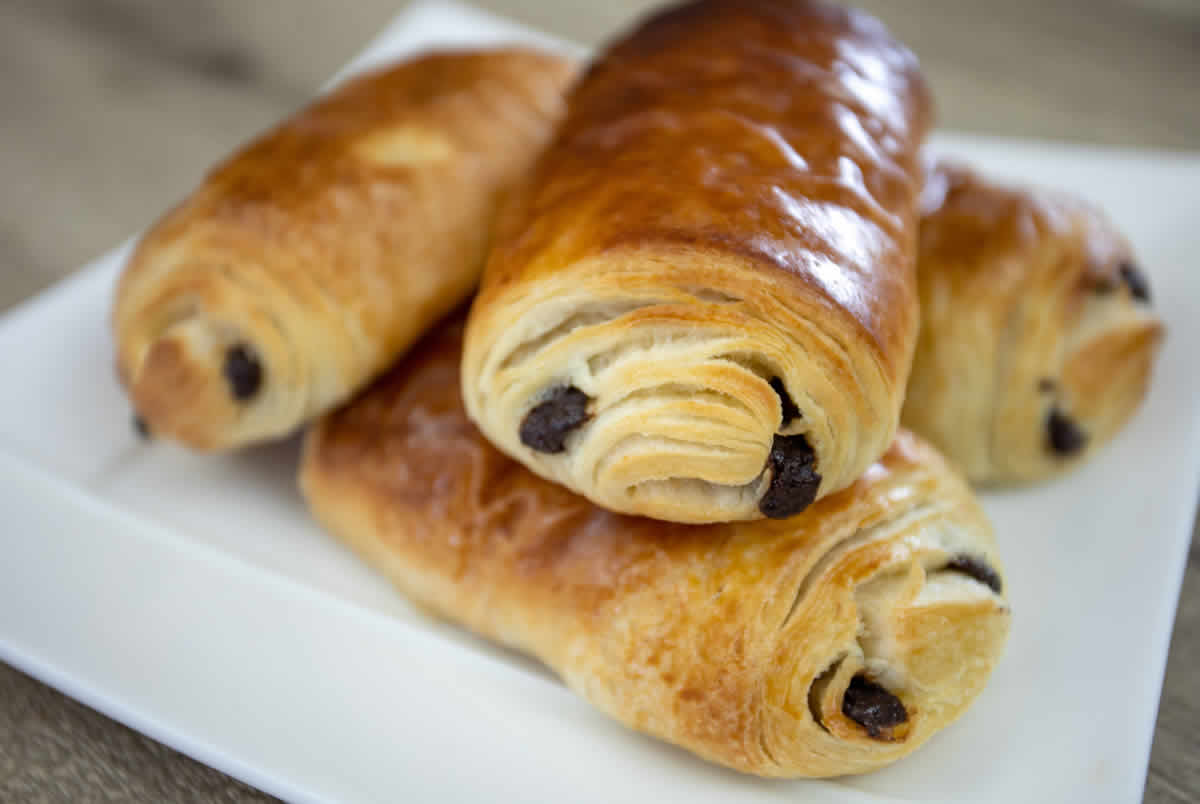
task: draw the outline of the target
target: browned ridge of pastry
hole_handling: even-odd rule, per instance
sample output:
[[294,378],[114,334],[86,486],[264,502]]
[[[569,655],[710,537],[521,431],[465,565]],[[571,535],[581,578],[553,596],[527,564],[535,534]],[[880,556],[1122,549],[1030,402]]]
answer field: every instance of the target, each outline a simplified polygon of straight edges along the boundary
[[1127,242],[1097,208],[1064,194],[999,184],[956,164],[931,162],[924,202],[918,265],[922,326],[902,418],[904,425],[924,435],[961,466],[972,481],[990,485],[1038,480],[1076,464],[1116,435],[1144,397],[1164,328],[1150,306],[1150,286]]
[[531,175],[504,206],[468,330],[463,382],[468,413],[495,444],[528,467],[614,510],[694,523],[790,516],[850,483],[889,446],[897,425],[918,324],[914,263],[920,166],[917,150],[931,121],[930,99],[914,59],[875,19],[854,11],[802,0],[700,1],[659,13],[602,53],[569,95],[566,119]]
[[316,517],[421,606],[544,662],[590,703],[623,723],[741,771],[775,777],[824,776],[870,771],[904,756],[962,713],[982,689],[1003,647],[1010,619],[992,531],[967,487],[932,448],[902,430],[889,450],[850,486],[794,518],[696,526],[614,514],[536,475],[496,450],[468,420],[458,391],[462,325],[454,320],[434,332],[357,401],[321,420],[308,435],[300,484]]
[[498,197],[527,169],[561,115],[572,67],[555,56],[524,49],[434,53],[349,81],[239,151],[211,172],[196,191],[145,234],[120,281],[113,310],[118,369],[145,429],[202,450],[224,449],[285,435],[364,386],[437,320],[464,300],[478,282]]

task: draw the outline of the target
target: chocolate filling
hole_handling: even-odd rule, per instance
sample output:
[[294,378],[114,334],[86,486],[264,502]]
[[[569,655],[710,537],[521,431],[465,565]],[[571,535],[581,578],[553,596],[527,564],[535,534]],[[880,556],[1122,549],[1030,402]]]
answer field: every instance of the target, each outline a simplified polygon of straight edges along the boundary
[[135,412],[132,417],[132,424],[135,434],[142,439],[147,440],[151,439],[151,432],[145,419],[140,415]]
[[776,435],[768,459],[772,475],[770,486],[759,502],[759,509],[767,518],[778,519],[788,518],[803,511],[814,501],[822,478],[815,468],[815,454],[804,435],[800,434],[790,436]]
[[1122,282],[1126,285],[1134,299],[1147,304],[1151,302],[1149,283],[1145,276],[1133,262],[1124,262],[1119,267],[1119,271]]
[[239,343],[232,346],[226,351],[223,368],[223,372],[233,397],[239,401],[247,401],[259,391],[263,378],[263,370],[260,362],[248,346]]
[[527,413],[519,427],[519,437],[523,444],[538,452],[556,454],[564,451],[566,437],[590,418],[586,409],[591,399],[575,386],[560,386],[551,390],[544,400]]
[[999,595],[1002,590],[1002,581],[995,569],[980,557],[968,554],[960,554],[953,557],[946,565],[946,569],[964,574],[987,586]]
[[1052,392],[1058,389],[1058,382],[1052,378],[1047,377],[1039,380],[1037,387],[1040,392]]
[[772,389],[776,392],[780,399],[782,414],[782,419],[781,426],[785,427],[793,420],[801,417],[802,414],[787,392],[782,380],[778,377],[773,377],[769,382]]
[[1070,456],[1079,452],[1086,446],[1088,438],[1086,434],[1074,420],[1057,408],[1052,408],[1046,422],[1047,435],[1049,447],[1057,454],[1061,456]]
[[906,722],[908,715],[903,703],[894,695],[879,685],[860,675],[852,678],[844,694],[841,712],[849,719],[863,726],[870,737],[877,739],[884,737],[884,730]]

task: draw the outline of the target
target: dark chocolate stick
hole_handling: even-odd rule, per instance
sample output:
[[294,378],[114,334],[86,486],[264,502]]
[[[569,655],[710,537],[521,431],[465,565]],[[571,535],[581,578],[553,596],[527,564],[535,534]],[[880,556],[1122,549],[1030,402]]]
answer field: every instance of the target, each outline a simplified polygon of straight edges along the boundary
[[1151,301],[1149,282],[1139,268],[1131,261],[1120,264],[1119,271],[1122,282],[1126,285],[1134,299],[1147,304]]
[[780,519],[788,518],[805,510],[815,499],[822,478],[815,468],[815,454],[804,435],[800,434],[789,436],[775,435],[768,461],[772,474],[770,486],[759,502],[759,509],[767,518]]
[[1064,457],[1073,455],[1083,450],[1087,443],[1088,439],[1087,435],[1072,418],[1057,408],[1052,408],[1046,421],[1047,440],[1049,447],[1057,454]]
[[246,401],[256,395],[261,386],[263,378],[263,370],[260,362],[249,346],[240,343],[232,346],[226,352],[223,371],[233,397],[239,401]]
[[843,715],[863,726],[871,737],[877,739],[884,737],[884,730],[906,722],[908,718],[906,709],[899,699],[881,686],[861,675],[853,677],[844,694],[842,708]]
[[960,554],[953,557],[946,565],[946,569],[962,573],[989,587],[998,594],[1002,592],[1002,582],[1000,576],[993,567],[980,557],[967,554]]
[[535,451],[550,454],[565,452],[565,440],[569,434],[587,421],[590,417],[586,410],[591,399],[575,386],[560,386],[550,391],[546,398],[529,412],[522,421],[519,432],[521,442]]

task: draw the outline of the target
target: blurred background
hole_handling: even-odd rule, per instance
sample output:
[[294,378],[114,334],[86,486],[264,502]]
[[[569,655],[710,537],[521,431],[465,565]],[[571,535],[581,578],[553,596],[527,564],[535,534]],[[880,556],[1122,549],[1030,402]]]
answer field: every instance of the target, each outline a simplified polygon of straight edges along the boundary
[[[406,2],[396,0],[0,0],[0,311],[26,298],[142,228],[197,183],[206,167],[250,136],[302,105],[322,82],[361,48]],[[942,128],[989,134],[1161,149],[1200,149],[1200,0],[859,0],[917,52],[934,88]],[[0,801],[254,801],[270,799],[106,719],[0,664]],[[1194,543],[1176,624],[1146,790],[1146,802],[1200,802],[1200,685],[1195,668],[1200,661],[1200,551]],[[474,4],[585,44],[599,42],[657,3],[643,0],[477,0]]]

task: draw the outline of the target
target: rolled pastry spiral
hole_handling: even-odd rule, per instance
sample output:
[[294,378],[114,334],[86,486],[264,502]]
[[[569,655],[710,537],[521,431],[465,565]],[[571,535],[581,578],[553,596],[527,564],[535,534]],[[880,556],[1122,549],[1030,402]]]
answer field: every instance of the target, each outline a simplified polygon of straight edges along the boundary
[[469,415],[499,448],[535,471],[612,510],[692,523],[788,517],[854,481],[889,445],[896,429],[918,324],[914,266],[920,165],[917,152],[931,116],[929,96],[914,59],[876,20],[856,12],[801,0],[699,1],[655,15],[601,55],[569,95],[567,115],[554,141],[503,209],[467,334],[462,385]]
[[908,754],[963,712],[982,689],[1005,644],[1010,618],[992,532],[966,485],[929,446],[906,432],[848,488],[822,499],[797,518],[695,526],[631,517],[605,511],[499,453],[468,420],[458,390],[462,326],[454,320],[434,332],[358,400],[319,421],[307,437],[300,483],[315,516],[416,603],[485,637],[540,659],[586,700],[626,725],[743,772],[776,777],[827,776],[870,771]]
[[902,418],[904,425],[928,438],[961,467],[973,482],[984,484],[1024,483],[1041,479],[1074,466],[1112,438],[1135,411],[1146,391],[1165,327],[1150,307],[1150,289],[1127,241],[1097,208],[1064,194],[999,184],[957,164],[931,161],[921,226],[918,271],[922,324]]
[[353,80],[331,92],[218,165],[189,197],[157,223],[140,242],[119,283],[112,316],[119,374],[148,430],[201,450],[225,449],[284,435],[358,391],[440,318],[464,300],[477,284],[499,195],[527,170],[564,108],[563,95],[573,70],[560,58],[528,49],[433,53]]

